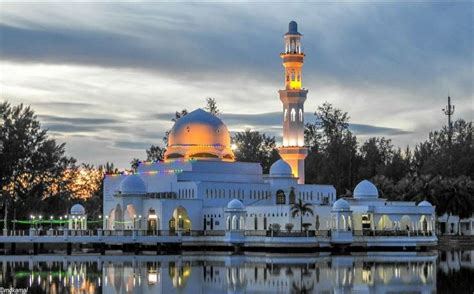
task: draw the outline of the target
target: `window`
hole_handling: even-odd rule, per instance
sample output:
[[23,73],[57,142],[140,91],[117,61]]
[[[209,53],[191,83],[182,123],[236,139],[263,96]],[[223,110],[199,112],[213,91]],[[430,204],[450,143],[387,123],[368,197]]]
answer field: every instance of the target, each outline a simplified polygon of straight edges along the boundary
[[284,121],[287,121],[288,110],[285,108],[284,113]]
[[293,121],[293,123],[296,119],[296,112],[294,108],[292,108],[291,111],[291,121]]
[[303,122],[303,112],[301,108],[299,110],[299,121],[302,122]]

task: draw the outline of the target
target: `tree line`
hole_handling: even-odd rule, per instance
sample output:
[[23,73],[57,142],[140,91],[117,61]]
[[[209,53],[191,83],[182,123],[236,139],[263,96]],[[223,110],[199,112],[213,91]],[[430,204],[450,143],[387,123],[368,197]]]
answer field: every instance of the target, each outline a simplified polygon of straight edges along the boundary
[[[411,148],[395,148],[390,139],[383,137],[373,137],[360,144],[350,129],[348,113],[334,107],[327,102],[316,108],[313,121],[306,124],[304,134],[309,153],[305,163],[306,183],[322,183],[335,185],[338,196],[350,196],[355,185],[363,179],[369,179],[378,187],[382,197],[392,200],[417,201],[427,200],[434,204],[439,215],[447,212],[467,218],[474,210],[474,155],[472,123],[459,118],[453,123],[451,141],[448,126],[429,133],[428,138]],[[111,163],[98,166],[77,163],[75,159],[66,155],[65,144],[60,144],[48,136],[48,131],[42,128],[32,108],[21,104],[14,106],[4,101],[0,106],[0,179],[1,183],[0,215],[3,222],[14,219],[27,219],[32,211],[50,215],[63,215],[73,203],[81,202],[90,216],[96,217],[102,213],[103,176],[108,173],[118,173],[118,169]],[[279,159],[278,151],[275,137],[249,129],[233,134],[232,140],[237,161],[260,162],[266,174],[272,163]],[[169,133],[164,134],[161,145],[152,145],[146,152],[145,161],[162,160]],[[205,109],[216,116],[222,114],[214,98],[207,98]],[[187,109],[176,112],[171,120],[175,121],[188,114]],[[134,158],[131,164],[131,169],[136,169],[141,159]]]

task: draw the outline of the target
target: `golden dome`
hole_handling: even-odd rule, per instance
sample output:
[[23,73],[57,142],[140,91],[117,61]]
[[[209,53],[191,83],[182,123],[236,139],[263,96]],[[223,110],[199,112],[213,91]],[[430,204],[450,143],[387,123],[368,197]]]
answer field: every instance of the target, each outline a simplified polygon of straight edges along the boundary
[[184,159],[224,160],[229,161],[234,161],[234,155],[231,149],[231,144],[230,135],[226,126],[219,118],[201,109],[197,109],[181,118],[177,121],[171,130],[168,137],[168,145],[165,154],[165,160]]

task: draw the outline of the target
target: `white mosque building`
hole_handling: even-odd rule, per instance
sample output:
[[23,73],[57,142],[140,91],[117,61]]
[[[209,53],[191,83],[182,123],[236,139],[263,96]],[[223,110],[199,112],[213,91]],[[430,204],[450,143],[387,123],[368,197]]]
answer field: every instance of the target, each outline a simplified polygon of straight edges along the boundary
[[[281,55],[285,72],[285,89],[278,91],[283,105],[282,115],[283,127],[283,145],[279,150],[281,158],[272,165],[269,174],[264,174],[259,163],[236,161],[231,146],[230,134],[225,124],[217,117],[201,109],[197,109],[178,120],[171,130],[166,153],[162,162],[144,162],[139,165],[136,173],[127,175],[107,175],[104,181],[104,228],[108,230],[140,230],[148,232],[179,232],[200,231],[210,235],[214,232],[227,231],[244,231],[267,236],[265,232],[277,228],[284,232],[301,231],[301,222],[306,232],[331,231],[333,237],[344,243],[354,243],[354,235],[370,236],[412,232],[434,235],[434,207],[426,201],[417,204],[413,202],[391,202],[380,198],[376,187],[368,181],[363,181],[356,186],[352,198],[337,199],[335,189],[332,185],[304,184],[304,161],[308,150],[304,146],[304,104],[308,91],[302,87],[302,66],[305,55],[301,48],[301,35],[298,31],[296,22],[289,23],[289,30],[284,36],[285,50]],[[301,220],[299,215],[292,217],[292,206],[300,200],[311,205],[313,213],[306,213]]]

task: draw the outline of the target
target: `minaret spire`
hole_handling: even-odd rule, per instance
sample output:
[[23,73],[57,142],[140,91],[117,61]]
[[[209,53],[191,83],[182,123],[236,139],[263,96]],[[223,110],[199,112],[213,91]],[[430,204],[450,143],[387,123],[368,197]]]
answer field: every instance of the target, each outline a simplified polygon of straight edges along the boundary
[[298,177],[298,183],[304,184],[305,180],[304,173],[304,160],[307,155],[307,149],[304,145],[304,104],[308,90],[302,88],[302,68],[305,55],[302,51],[301,42],[302,35],[298,32],[297,24],[294,20],[289,23],[289,31],[284,35],[285,49],[280,55],[283,61],[283,66],[285,70],[285,89],[279,91],[280,99],[283,104],[283,145],[279,150],[280,156],[291,166],[294,177]]

